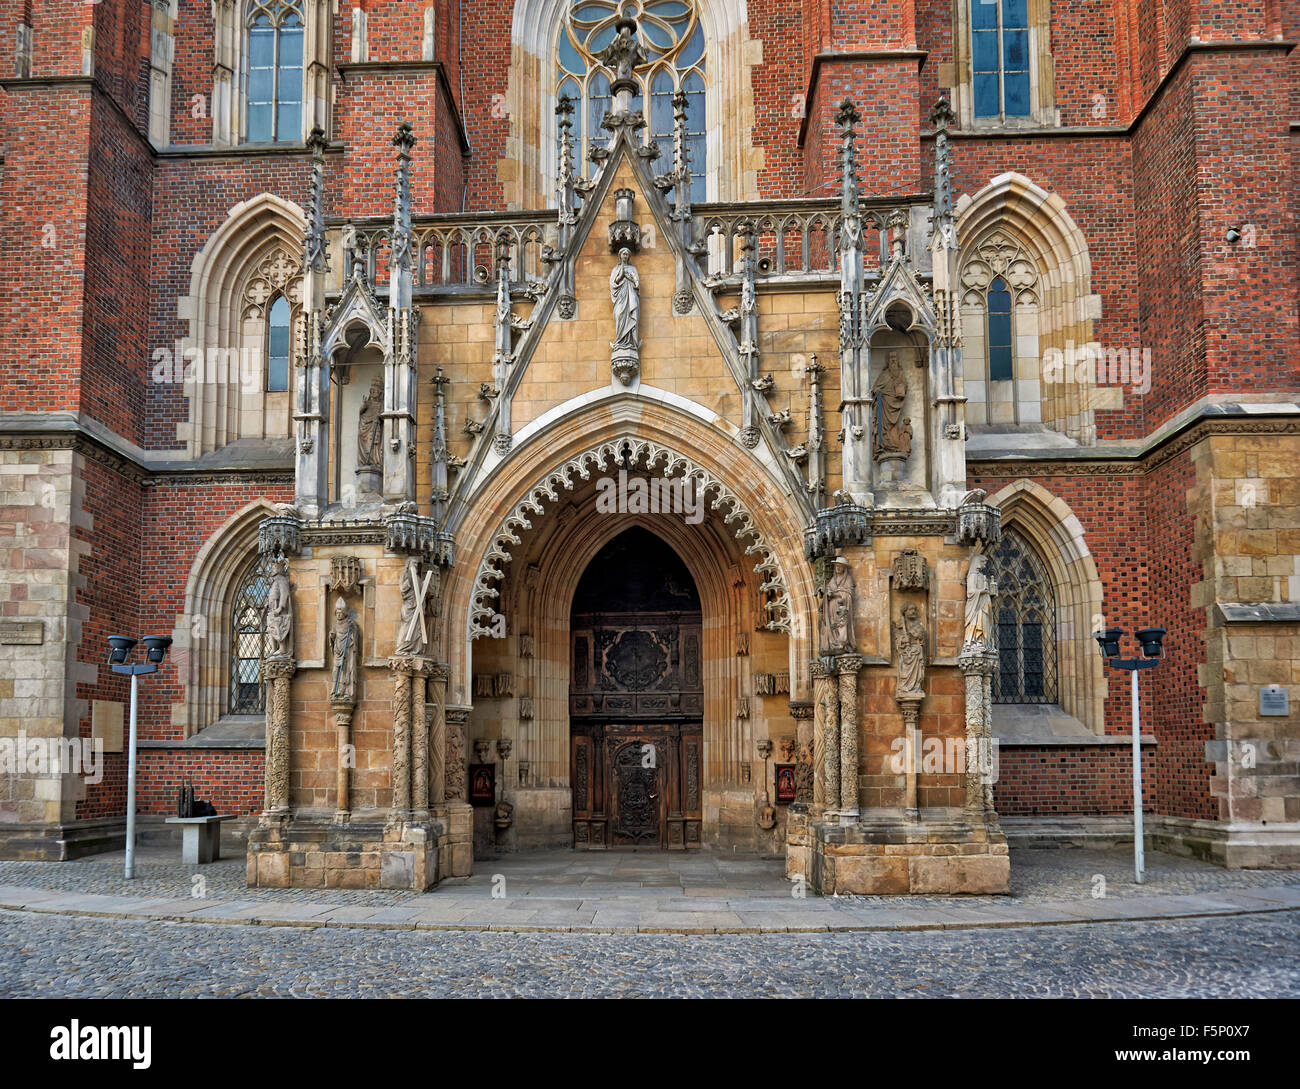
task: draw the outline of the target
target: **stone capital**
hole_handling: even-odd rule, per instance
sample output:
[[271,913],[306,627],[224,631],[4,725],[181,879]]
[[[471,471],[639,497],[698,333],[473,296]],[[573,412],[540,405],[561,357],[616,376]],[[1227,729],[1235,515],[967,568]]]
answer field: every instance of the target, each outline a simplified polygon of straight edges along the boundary
[[814,714],[814,706],[812,701],[797,701],[791,700],[788,705],[791,717],[796,720],[805,720],[812,719]]
[[296,662],[293,658],[283,657],[271,657],[263,660],[263,674],[268,679],[293,676],[297,668]]
[[857,674],[863,668],[864,660],[863,656],[859,654],[844,654],[837,657],[836,662],[836,670],[840,675],[851,674]]
[[991,676],[997,667],[997,657],[982,651],[975,654],[964,654],[957,659],[959,667],[964,675]]

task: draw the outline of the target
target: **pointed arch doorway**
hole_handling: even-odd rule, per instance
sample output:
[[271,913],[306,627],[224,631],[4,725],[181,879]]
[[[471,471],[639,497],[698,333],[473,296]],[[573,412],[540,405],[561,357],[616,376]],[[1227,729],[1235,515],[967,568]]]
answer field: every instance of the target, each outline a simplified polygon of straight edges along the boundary
[[643,527],[632,527],[610,540],[592,560],[579,581],[571,607],[570,740],[574,846],[579,849],[687,849],[701,846],[701,773],[703,750],[702,610],[699,593],[683,561],[664,540]]

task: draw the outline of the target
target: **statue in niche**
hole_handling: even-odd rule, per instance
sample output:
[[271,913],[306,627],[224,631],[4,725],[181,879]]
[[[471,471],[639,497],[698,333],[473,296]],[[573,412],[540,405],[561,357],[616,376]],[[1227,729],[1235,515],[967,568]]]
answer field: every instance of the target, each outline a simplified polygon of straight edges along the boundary
[[617,35],[599,56],[600,61],[615,73],[613,90],[617,90],[617,83],[635,82],[634,72],[637,67],[646,63],[647,55],[637,35],[637,25],[634,18],[624,17],[616,21]]
[[992,654],[995,650],[993,639],[993,600],[997,592],[996,581],[987,574],[987,557],[978,553],[972,557],[967,578],[963,654]]
[[619,262],[610,274],[610,290],[615,326],[615,339],[611,344],[611,359],[615,373],[625,385],[629,384],[639,365],[639,275],[635,267],[630,264],[630,250],[625,247],[619,250]]
[[329,637],[331,657],[333,662],[331,700],[352,703],[356,703],[360,660],[361,633],[358,625],[351,615],[344,598],[340,596],[335,599],[334,618]]
[[357,467],[382,468],[383,460],[382,452],[384,392],[382,377],[376,376],[361,406],[360,412],[357,445]]
[[872,393],[876,403],[876,431],[874,439],[874,454],[877,460],[888,458],[905,458],[910,454],[912,433],[910,419],[904,420],[902,415],[907,398],[908,382],[897,351],[890,351],[887,357],[887,364],[873,384]]
[[293,622],[291,585],[288,576],[288,564],[284,559],[274,561],[266,603],[265,631],[266,637],[265,658],[293,658],[292,626]]
[[824,651],[833,654],[856,653],[855,619],[856,587],[848,560],[843,557],[837,557],[834,562],[834,573],[824,588],[821,605],[821,640]]
[[427,630],[424,622],[425,602],[430,578],[421,579],[417,561],[412,558],[405,565],[399,580],[399,587],[401,598],[401,609],[399,625],[399,638],[395,653],[399,655],[423,656],[427,643]]
[[903,607],[901,619],[895,622],[895,642],[898,652],[898,671],[897,698],[921,696],[924,692],[924,682],[926,665],[927,634],[917,604],[909,603]]

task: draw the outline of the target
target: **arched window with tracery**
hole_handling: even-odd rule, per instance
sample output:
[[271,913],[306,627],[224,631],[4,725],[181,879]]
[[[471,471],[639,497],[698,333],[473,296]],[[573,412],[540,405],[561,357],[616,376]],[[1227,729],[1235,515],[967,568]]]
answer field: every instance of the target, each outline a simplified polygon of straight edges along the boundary
[[229,676],[229,698],[227,714],[260,714],[265,712],[265,695],[261,667],[265,634],[265,610],[270,578],[262,560],[259,556],[248,567],[238,582],[231,609],[231,624]]
[[1025,538],[1012,528],[1007,528],[990,554],[991,572],[997,583],[997,622],[998,666],[993,682],[993,699],[999,703],[1057,703],[1057,659],[1055,595],[1045,564]]
[[247,48],[245,139],[251,143],[298,142],[303,141],[304,55],[304,24],[300,0],[258,0],[250,5],[246,22]]
[[286,392],[289,388],[291,321],[291,307],[288,299],[283,295],[278,295],[270,307],[267,319],[267,360],[266,367],[267,383],[266,388],[268,392]]
[[607,136],[600,123],[611,106],[611,72],[598,58],[616,36],[618,18],[633,17],[648,60],[635,71],[642,106],[648,122],[643,134],[646,143],[656,139],[664,155],[671,155],[673,135],[673,97],[679,89],[687,94],[688,139],[692,173],[692,202],[706,200],[707,144],[705,35],[692,0],[576,0],[560,30],[557,45],[556,99],[565,95],[575,103],[574,134],[581,173],[589,172],[589,148]]

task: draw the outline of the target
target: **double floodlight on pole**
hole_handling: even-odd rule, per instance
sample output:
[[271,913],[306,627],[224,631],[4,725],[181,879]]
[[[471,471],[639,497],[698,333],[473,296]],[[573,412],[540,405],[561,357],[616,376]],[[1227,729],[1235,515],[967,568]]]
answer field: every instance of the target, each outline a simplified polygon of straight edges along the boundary
[[1121,658],[1120,644],[1125,634],[1124,629],[1108,628],[1094,634],[1103,657],[1114,668],[1130,671],[1134,810],[1134,853],[1135,877],[1138,884],[1144,882],[1145,870],[1140,739],[1140,712],[1138,678],[1139,671],[1156,667],[1163,658],[1166,629],[1161,627],[1137,630],[1134,634],[1141,646],[1142,658]]
[[107,637],[110,647],[109,661],[113,672],[131,676],[129,728],[125,878],[130,879],[134,877],[135,834],[138,691],[139,676],[155,672],[164,659],[172,642],[169,636],[145,636],[146,662],[138,664],[129,664],[128,660],[138,640],[120,634]]

